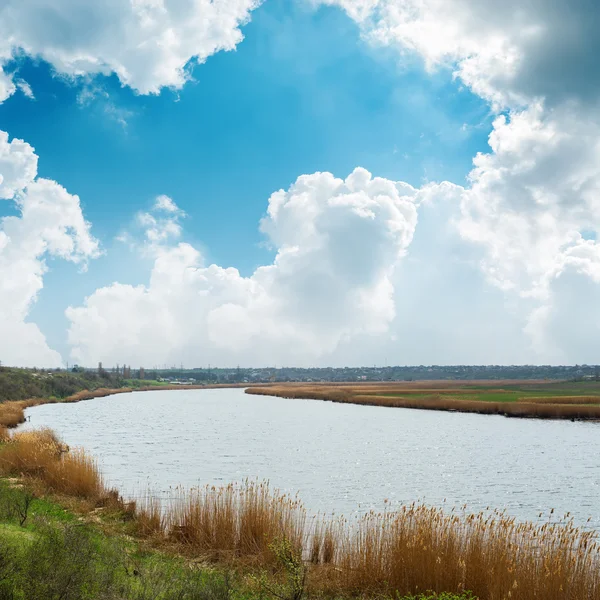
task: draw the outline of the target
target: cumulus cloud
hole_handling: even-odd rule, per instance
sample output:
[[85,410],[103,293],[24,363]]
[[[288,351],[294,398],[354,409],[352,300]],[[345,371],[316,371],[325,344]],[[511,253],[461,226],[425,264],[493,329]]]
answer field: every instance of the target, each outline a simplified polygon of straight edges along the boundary
[[16,139],[9,141],[8,133],[0,131],[0,199],[9,200],[15,196],[17,192],[22,190],[34,180],[37,174],[37,166],[38,158],[31,146],[22,140]]
[[446,65],[478,94],[502,106],[522,105],[541,98],[552,104],[570,99],[590,99],[596,102],[600,88],[600,67],[595,59],[600,51],[600,39],[596,33],[600,24],[600,15],[594,3],[587,0],[531,0],[525,3],[518,0],[510,0],[500,3],[495,0],[313,0],[314,4],[338,5],[360,24],[366,37],[376,43],[396,46],[404,51],[415,52],[422,56],[428,69]]
[[357,169],[343,181],[326,172],[301,176],[289,189],[275,192],[269,200],[267,213],[259,226],[277,253],[272,264],[258,268],[250,277],[243,277],[236,269],[204,264],[200,252],[187,243],[165,244],[158,250],[148,286],[113,285],[96,291],[82,306],[66,311],[71,323],[69,334],[74,359],[88,365],[102,359],[153,364],[184,360],[195,364],[218,359],[231,364],[240,358],[257,363],[305,362],[331,353],[342,340],[361,334],[385,333],[395,315],[393,273],[410,244],[417,222],[417,208],[421,192],[406,184],[373,177],[365,169]]
[[31,146],[20,140],[9,141],[5,134],[0,137],[0,190],[4,198],[14,197],[19,216],[4,217],[0,222],[0,358],[4,364],[58,366],[61,362],[60,355],[49,348],[43,335],[35,324],[27,322],[29,311],[43,285],[43,276],[47,269],[44,257],[56,257],[82,265],[89,259],[99,255],[98,243],[90,234],[89,225],[83,218],[79,198],[70,194],[56,182],[47,179],[37,178],[37,158]]
[[[461,200],[461,213],[454,221],[463,241],[479,249],[481,270],[489,281],[507,294],[507,301],[517,306],[527,316],[525,330],[534,346],[533,360],[577,360],[581,355],[580,333],[591,323],[590,310],[594,303],[565,291],[572,285],[586,291],[586,298],[596,298],[599,282],[592,269],[573,259],[583,248],[596,250],[596,238],[600,224],[598,206],[600,187],[600,68],[595,58],[600,50],[600,14],[595,6],[585,0],[535,0],[525,3],[514,0],[502,3],[487,0],[323,0],[314,3],[340,6],[360,25],[364,37],[373,43],[397,48],[399,55],[419,55],[428,69],[448,68],[474,92],[490,102],[492,109],[504,113],[496,119],[489,139],[490,152],[477,155]],[[578,335],[566,335],[566,331],[578,331]]]
[[[5,0],[0,7],[0,64],[8,62],[17,50],[49,62],[59,73],[69,76],[76,76],[114,73],[122,83],[142,94],[157,93],[164,87],[180,89],[190,77],[186,68],[190,62],[203,62],[215,52],[233,50],[243,38],[240,27],[248,21],[252,10],[260,4],[262,0],[187,0],[179,3],[166,0],[110,0],[103,2],[91,2],[84,0]],[[15,85],[10,76],[4,74],[0,79],[0,101],[15,92]]]
[[[6,65],[18,54],[23,53],[49,62],[58,73],[71,77],[115,74],[123,84],[142,94],[157,93],[164,87],[180,89],[189,78],[188,64],[204,61],[215,52],[233,50],[242,39],[240,27],[249,20],[251,11],[260,4],[260,0],[191,0],[183,3],[149,0],[113,0],[102,3],[91,3],[84,0],[49,2],[42,0],[7,0],[0,5],[0,103],[20,89],[27,97],[34,98],[30,85],[6,70]],[[9,140],[8,132],[0,132],[0,199],[14,200],[20,216],[3,218],[0,224],[0,358],[4,363],[57,365],[60,361],[58,354],[48,348],[44,337],[35,325],[26,321],[29,310],[43,286],[43,276],[46,271],[45,257],[52,256],[81,264],[98,254],[98,244],[90,234],[78,200],[52,180],[36,179],[38,158],[30,144],[18,139]],[[151,250],[181,235],[178,220],[184,215],[167,196],[160,196],[156,202],[156,209],[163,212],[163,216],[140,214],[138,219],[146,232],[145,246]]]

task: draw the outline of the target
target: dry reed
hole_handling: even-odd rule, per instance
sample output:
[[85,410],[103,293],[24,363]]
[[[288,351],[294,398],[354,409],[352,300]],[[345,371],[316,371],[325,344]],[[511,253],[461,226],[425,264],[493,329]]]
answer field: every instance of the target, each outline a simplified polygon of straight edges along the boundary
[[525,398],[517,402],[496,402],[454,398],[450,396],[433,394],[429,396],[413,397],[370,395],[357,394],[353,387],[337,388],[321,386],[289,386],[256,387],[247,389],[246,393],[251,394],[277,396],[287,398],[324,400],[334,402],[373,406],[463,412],[521,417],[556,419],[576,419],[595,420],[600,419],[600,406],[572,403],[568,401],[561,405],[560,397],[554,398],[554,402],[535,402]]
[[251,558],[263,562],[270,562],[273,558],[270,547],[276,539],[287,539],[295,548],[302,549],[304,544],[305,510],[297,499],[271,491],[267,483],[247,482],[243,486],[231,485],[217,488],[210,486],[189,490],[178,490],[177,499],[166,508],[165,536],[189,550],[213,560],[222,560],[234,558]]
[[[270,491],[268,483],[247,482],[241,486],[209,487],[187,491],[179,490],[175,501],[163,507],[150,496],[138,504],[132,515],[138,535],[151,538],[157,543],[174,545],[176,550],[207,559],[225,561],[239,560],[268,566],[277,560],[272,545],[281,539],[289,542],[311,563],[309,583],[311,589],[325,593],[367,595],[472,590],[481,600],[591,600],[600,598],[600,551],[595,531],[578,528],[568,518],[565,523],[519,523],[503,513],[468,515],[415,504],[401,508],[398,512],[370,513],[351,522],[340,519],[329,520],[317,517],[309,521],[299,499]],[[68,452],[50,430],[13,434],[0,450],[0,472],[4,474],[35,476],[54,492],[99,501],[110,501],[127,509],[116,493],[106,491],[96,463],[82,451]]]
[[437,592],[470,590],[482,600],[553,600],[557,598],[576,600],[600,598],[600,555],[595,532],[578,529],[569,521],[566,525],[519,523],[502,513],[470,515],[447,514],[439,509],[414,504],[394,513],[369,514],[362,518],[355,527],[344,532],[334,570],[328,573],[329,582],[336,591],[357,593],[378,592],[409,594],[431,590]]
[[574,404],[579,405],[600,405],[600,396],[531,396],[527,397],[521,398],[518,401],[539,404],[549,404],[570,405]]
[[34,476],[41,480],[49,490],[66,495],[89,499],[98,499],[106,492],[99,469],[94,459],[88,456],[81,448],[70,452],[66,446],[62,444],[50,429],[14,433],[4,444],[0,453],[0,473],[7,475]]

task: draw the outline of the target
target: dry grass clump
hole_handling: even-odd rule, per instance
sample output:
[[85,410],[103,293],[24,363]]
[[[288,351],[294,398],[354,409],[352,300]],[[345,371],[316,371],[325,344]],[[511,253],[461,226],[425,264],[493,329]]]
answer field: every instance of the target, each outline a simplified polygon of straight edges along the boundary
[[43,480],[52,491],[79,498],[84,498],[93,500],[101,497],[106,491],[97,462],[82,449],[76,449],[63,454],[60,459],[50,462],[43,474]]
[[49,428],[40,430],[15,433],[6,440],[0,451],[0,473],[7,475],[29,476],[39,478],[51,491],[76,497],[90,499],[99,499],[106,491],[96,461],[79,448],[71,452]]
[[9,428],[14,428],[25,421],[24,409],[41,404],[44,400],[36,399],[32,399],[30,400],[0,402],[0,427]]
[[519,523],[503,514],[460,516],[456,514],[445,514],[442,510],[414,504],[395,513],[369,514],[360,520],[354,529],[344,532],[334,570],[327,572],[329,583],[337,591],[355,593],[398,592],[401,596],[430,590],[435,592],[471,590],[477,597],[488,600],[553,600],[557,598],[577,600],[600,598],[600,553],[595,532],[578,529],[572,525]]
[[338,559],[339,545],[346,522],[343,518],[333,519],[327,519],[318,517],[314,519],[313,528],[308,537],[307,554],[307,560],[314,565],[329,565],[333,563]]
[[128,393],[132,392],[132,388],[119,388],[115,389],[107,388],[99,388],[95,390],[83,390],[72,395],[64,399],[64,402],[77,402],[97,398],[99,398],[122,393]]
[[16,433],[7,438],[0,453],[0,473],[7,475],[32,475],[39,476],[44,474],[51,464],[59,460],[64,448],[53,432],[47,428],[41,430]]
[[304,546],[305,510],[297,499],[271,491],[267,482],[257,483],[247,481],[243,486],[231,485],[220,488],[209,486],[188,491],[179,490],[178,498],[166,509],[165,534],[170,540],[181,545],[188,550],[214,560],[229,560],[233,558],[251,558],[265,563],[273,560],[270,547],[276,539],[286,539],[300,551]]
[[166,521],[164,512],[161,503],[155,496],[149,492],[141,499],[134,503],[131,503],[137,531],[140,536],[145,538],[158,537],[164,537],[166,530]]

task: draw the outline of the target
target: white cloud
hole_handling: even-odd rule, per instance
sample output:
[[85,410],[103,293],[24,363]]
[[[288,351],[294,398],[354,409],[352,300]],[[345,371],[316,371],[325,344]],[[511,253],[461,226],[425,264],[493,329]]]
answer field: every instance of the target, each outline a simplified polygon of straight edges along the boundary
[[37,164],[38,158],[33,148],[23,140],[13,139],[9,142],[9,137],[7,132],[0,131],[0,199],[9,200],[22,190],[34,180],[37,174]]
[[[136,287],[118,284],[98,290],[80,307],[66,311],[71,323],[69,335],[75,361],[92,365],[98,360],[154,364],[180,360],[195,364],[213,360],[233,364],[236,360],[258,364],[309,361],[332,353],[342,340],[361,334],[385,333],[395,316],[393,278],[394,270],[410,244],[417,223],[417,206],[422,193],[406,184],[373,177],[363,169],[357,169],[344,181],[324,172],[301,176],[287,191],[282,190],[272,195],[261,228],[278,253],[273,263],[257,269],[250,277],[242,277],[236,269],[202,264],[201,254],[188,244],[167,245],[158,250],[149,285]],[[147,218],[147,227],[152,231],[155,222]]]
[[405,52],[415,52],[422,56],[428,68],[446,64],[479,95],[503,106],[519,106],[543,97],[548,103],[561,102],[568,99],[597,98],[600,87],[600,68],[595,58],[600,51],[600,39],[596,33],[600,24],[600,15],[594,3],[587,0],[530,0],[525,3],[519,0],[404,0],[311,0],[315,4],[339,5],[360,24],[366,37],[375,43],[395,46]]
[[[45,60],[60,74],[73,77],[115,73],[123,84],[142,94],[157,93],[164,87],[180,89],[190,77],[186,67],[191,62],[202,62],[215,52],[233,50],[242,39],[240,27],[249,20],[251,11],[260,4],[260,0],[192,0],[181,2],[158,0],[111,0],[97,4],[86,0],[6,0],[0,4],[0,104],[19,89],[30,98],[34,96],[29,84],[3,69],[19,52]],[[25,322],[30,308],[43,286],[43,276],[46,271],[45,256],[53,256],[82,263],[98,254],[98,247],[83,218],[78,198],[69,194],[55,182],[37,178],[37,156],[30,145],[20,140],[9,141],[8,133],[0,132],[0,199],[15,200],[20,216],[3,218],[0,227],[0,358],[4,363],[25,364],[56,364],[61,360],[57,353],[49,349],[42,334],[34,324]],[[181,235],[178,220],[183,214],[166,196],[157,198],[157,207],[169,215],[161,218],[140,215],[140,221],[146,219],[146,246],[153,249]],[[125,127],[130,115],[104,99],[104,112]],[[81,102],[89,102],[96,92],[93,84],[81,94]]]
[[[600,67],[596,58],[600,51],[600,13],[595,5],[584,0],[535,0],[525,3],[515,0],[502,3],[489,0],[317,0],[313,3],[341,6],[360,26],[364,37],[373,43],[397,48],[400,57],[410,53],[422,57],[427,69],[448,68],[474,92],[489,101],[493,109],[507,112],[496,120],[490,139],[490,152],[476,156],[468,185],[461,197],[461,213],[455,223],[463,239],[481,250],[481,268],[487,279],[506,293],[507,302],[529,317],[525,330],[534,346],[533,360],[575,361],[585,353],[585,337],[579,334],[596,321],[591,315],[600,284],[593,269],[575,265],[573,256],[596,245],[582,240],[582,232],[595,237],[600,229],[600,112]],[[565,292],[571,284],[586,292],[585,297]],[[566,336],[566,330],[580,333]]]
[[[0,7],[0,63],[9,61],[16,50],[49,62],[61,74],[74,76],[115,73],[122,83],[143,94],[157,93],[164,87],[180,89],[190,77],[185,67],[191,62],[203,62],[215,52],[233,50],[243,38],[240,27],[248,21],[252,10],[260,4],[260,0],[188,0],[175,2],[168,0],[109,0],[102,2],[91,2],[85,0],[5,0]],[[8,75],[0,78],[0,101],[14,92],[15,86]]]
[[[600,62],[599,11],[586,0],[479,1],[471,0],[321,0],[344,8],[369,40],[421,56],[428,69],[446,67],[503,115],[497,119],[490,137],[490,152],[476,157],[468,188],[443,184],[416,190],[405,184],[373,178],[359,168],[344,182],[326,173],[303,176],[288,190],[273,194],[261,229],[277,252],[276,261],[243,278],[237,270],[205,265],[198,250],[181,241],[183,213],[168,196],[158,196],[152,210],[137,215],[144,232],[141,247],[156,259],[148,286],[115,285],[95,291],[81,307],[68,309],[74,358],[91,364],[99,360],[155,362],[303,362],[336,355],[358,363],[375,352],[404,351],[402,362],[414,362],[411,357],[452,362],[452,356],[476,363],[479,356],[569,361],[592,355],[596,316],[599,285],[597,243],[581,236],[598,236],[600,184]],[[235,47],[242,38],[240,29],[258,3],[251,0],[140,0],[91,3],[80,0],[6,0],[0,9],[0,67],[18,50],[46,60],[61,74],[72,76],[115,73],[122,83],[143,94],[159,92],[162,87],[181,88],[187,79],[186,64]],[[17,340],[15,326],[43,353],[48,351],[38,330],[26,321],[28,310],[40,290],[46,254],[82,262],[98,253],[75,199],[56,184],[35,179],[37,159],[31,146],[0,134],[0,197],[10,199],[17,193],[22,231],[5,218],[0,231],[0,272],[9,274],[0,290],[0,328]],[[0,101],[25,86],[0,70]],[[478,352],[483,336],[493,340],[494,348]],[[25,261],[14,271],[18,247]],[[417,229],[417,209],[423,218]]]
[[1,218],[0,224],[0,358],[3,364],[58,366],[61,361],[60,355],[48,347],[44,337],[36,325],[27,321],[27,316],[43,285],[43,276],[47,269],[45,259],[48,255],[83,265],[89,259],[99,255],[98,244],[90,234],[88,225],[83,218],[78,197],[70,194],[53,180],[37,178],[37,157],[30,145],[20,140],[8,141],[8,135],[0,131],[0,198],[14,199],[19,215]]
[[171,198],[165,195],[160,195],[155,199],[154,209],[158,211],[163,211],[169,213],[178,214],[182,212],[179,208]]

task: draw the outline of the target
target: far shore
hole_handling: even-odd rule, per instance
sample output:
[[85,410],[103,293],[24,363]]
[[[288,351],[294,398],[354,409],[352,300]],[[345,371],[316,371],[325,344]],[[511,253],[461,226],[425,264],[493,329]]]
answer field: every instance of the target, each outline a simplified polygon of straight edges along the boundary
[[0,431],[14,428],[26,421],[25,410],[32,407],[48,404],[61,403],[72,403],[119,394],[136,392],[210,389],[229,388],[248,388],[254,384],[220,384],[190,385],[184,384],[176,385],[145,386],[133,388],[128,387],[118,388],[100,388],[93,390],[83,390],[64,398],[49,397],[45,398],[33,398],[25,400],[7,401],[0,403]]
[[310,385],[287,384],[283,385],[255,386],[246,390],[248,394],[273,396],[291,399],[309,399],[360,405],[471,413],[523,418],[600,421],[600,386],[595,382],[590,382],[588,392],[580,393],[581,384],[576,387],[572,382],[546,382],[542,381],[518,382],[469,382],[411,382]]
[[527,381],[506,380],[499,381],[436,381],[392,382],[375,382],[272,383],[188,384],[173,384],[83,390],[64,398],[49,397],[0,402],[0,430],[15,428],[26,420],[25,410],[32,407],[52,403],[72,403],[124,393],[156,391],[197,390],[231,388],[245,389],[246,394],[272,396],[290,399],[309,399],[360,405],[497,415],[519,418],[525,418],[600,421],[600,384],[596,382],[576,382],[533,380]]

